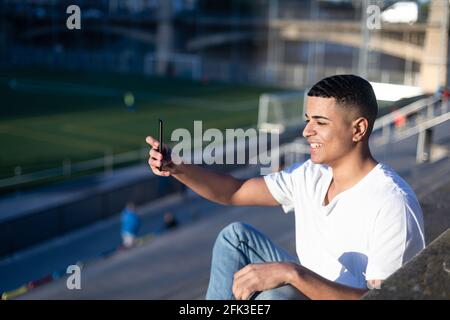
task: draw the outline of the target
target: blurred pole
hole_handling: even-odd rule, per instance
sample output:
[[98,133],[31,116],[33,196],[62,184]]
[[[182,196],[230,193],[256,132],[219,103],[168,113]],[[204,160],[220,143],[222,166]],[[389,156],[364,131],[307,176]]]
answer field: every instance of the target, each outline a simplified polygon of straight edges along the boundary
[[267,73],[268,79],[267,79],[269,83],[273,83],[275,80],[275,71],[278,64],[278,54],[277,35],[277,31],[273,25],[276,21],[278,17],[278,0],[269,0],[269,5],[268,20],[267,24],[268,28],[268,37],[267,60]]
[[119,4],[118,0],[109,0],[109,14],[116,14],[119,6]]
[[443,66],[442,68],[439,68],[438,81],[442,83],[442,85],[447,86],[447,79],[448,57],[448,39],[449,17],[449,0],[443,0],[443,12],[444,21],[441,22],[441,52],[443,52],[442,62]]
[[369,47],[370,35],[369,30],[367,24],[367,19],[368,17],[367,12],[367,8],[369,4],[370,0],[361,0],[361,44],[359,52],[358,69],[358,75],[366,79],[368,75],[368,63]]
[[[195,21],[195,30],[193,35],[191,35],[191,39],[193,39],[201,37],[202,33],[201,25],[200,21],[201,15],[200,9],[201,10],[199,2],[196,2],[194,7],[195,13],[194,17]],[[201,45],[197,52],[197,56],[198,56],[202,64],[200,78],[202,81],[206,81],[210,77],[205,68],[203,68],[204,54],[204,49]]]
[[[310,86],[318,80],[317,71],[317,65],[316,61],[317,51],[317,41],[315,40],[308,43],[308,52],[307,75],[307,86]],[[318,19],[318,9],[316,1],[310,1],[310,19],[314,21]]]
[[431,152],[432,142],[433,132],[431,128],[419,132],[416,153],[416,163],[421,164],[419,163],[429,162],[431,157]]
[[61,14],[58,9],[58,2],[57,0],[53,0],[52,3],[53,7],[52,28],[52,39],[51,54],[50,59],[51,59],[50,63],[51,67],[57,69],[54,59],[56,55],[56,51],[58,43],[58,17],[62,15]]
[[173,29],[172,20],[173,13],[171,1],[165,0],[158,0],[158,19],[156,49],[156,73],[159,75],[166,75],[168,68],[169,61],[172,54]]
[[448,0],[431,0],[429,7],[427,26],[424,44],[424,54],[421,62],[420,77],[421,88],[427,92],[433,92],[437,90],[439,86],[446,86],[446,81],[448,52],[447,48],[448,44],[448,17],[449,5]]
[[239,74],[240,59],[239,54],[239,44],[240,24],[240,3],[235,0],[232,0],[232,11],[231,9],[232,14],[231,21],[232,21],[231,26],[231,34],[236,36],[236,41],[231,43],[231,55],[230,59],[231,63],[230,65],[230,69],[231,80],[234,81],[238,80],[240,75]]
[[[356,74],[359,62],[358,60],[359,58],[359,48],[355,47],[353,47],[352,52],[352,64],[351,69],[352,67],[352,73]],[[353,13],[353,18],[354,22],[358,21],[359,20],[359,16],[361,12],[359,9],[360,3],[359,1],[353,0],[352,0],[352,4],[354,8]]]

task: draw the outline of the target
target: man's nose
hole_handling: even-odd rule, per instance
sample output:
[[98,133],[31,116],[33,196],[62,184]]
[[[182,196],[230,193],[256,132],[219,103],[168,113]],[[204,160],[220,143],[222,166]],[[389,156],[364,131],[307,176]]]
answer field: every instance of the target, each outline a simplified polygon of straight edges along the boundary
[[307,138],[311,136],[314,135],[314,131],[313,131],[311,126],[309,121],[309,123],[307,123],[303,131],[303,135],[306,139]]

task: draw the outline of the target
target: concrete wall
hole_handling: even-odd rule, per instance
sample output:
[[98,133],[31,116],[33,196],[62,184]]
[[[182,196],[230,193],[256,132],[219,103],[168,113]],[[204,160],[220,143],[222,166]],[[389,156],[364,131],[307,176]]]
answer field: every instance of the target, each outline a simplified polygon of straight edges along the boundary
[[412,299],[417,300],[431,299],[450,300],[450,229],[448,229],[415,257],[391,276],[382,284],[381,289],[370,291],[362,298],[366,300],[408,300]]

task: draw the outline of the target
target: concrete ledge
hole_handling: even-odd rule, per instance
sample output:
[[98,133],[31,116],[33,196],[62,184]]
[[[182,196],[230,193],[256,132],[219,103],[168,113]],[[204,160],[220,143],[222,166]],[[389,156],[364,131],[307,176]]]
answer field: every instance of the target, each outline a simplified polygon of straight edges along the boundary
[[450,299],[450,228],[449,228],[415,257],[409,262],[388,278],[383,284],[381,290],[372,290],[365,295],[362,299],[371,300],[380,300],[387,299],[391,300],[416,299]]

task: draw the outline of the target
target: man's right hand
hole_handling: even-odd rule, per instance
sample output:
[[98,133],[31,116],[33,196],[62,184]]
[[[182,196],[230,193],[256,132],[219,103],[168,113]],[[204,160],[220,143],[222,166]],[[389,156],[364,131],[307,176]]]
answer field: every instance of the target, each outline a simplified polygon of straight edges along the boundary
[[[149,135],[145,140],[152,148],[149,153],[149,157],[148,164],[155,175],[167,177],[172,176],[201,196],[211,201],[224,205],[280,205],[273,197],[268,189],[263,177],[257,177],[246,180],[239,180],[230,175],[216,172],[191,164],[185,164],[178,158],[169,158],[177,155],[171,155],[170,149],[165,144],[163,150],[163,155],[158,150],[160,142]],[[159,169],[162,164],[162,170]]]
[[[176,166],[171,159],[170,150],[167,145],[163,144],[163,155],[158,150],[160,143],[159,141],[150,136],[146,137],[146,138],[146,143],[151,146],[149,153],[149,158],[148,163],[152,171],[155,175],[167,177],[176,172]],[[161,170],[158,169],[161,168]]]

